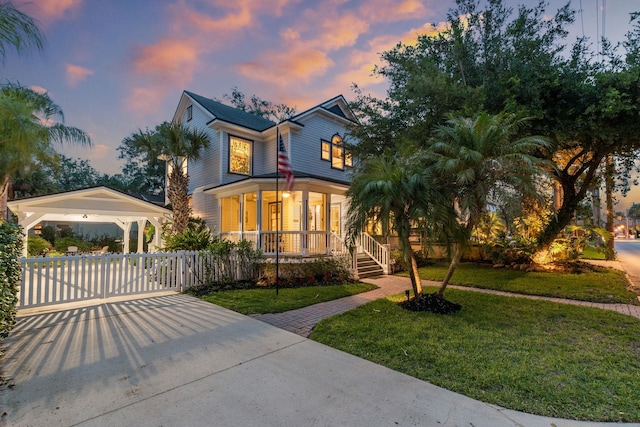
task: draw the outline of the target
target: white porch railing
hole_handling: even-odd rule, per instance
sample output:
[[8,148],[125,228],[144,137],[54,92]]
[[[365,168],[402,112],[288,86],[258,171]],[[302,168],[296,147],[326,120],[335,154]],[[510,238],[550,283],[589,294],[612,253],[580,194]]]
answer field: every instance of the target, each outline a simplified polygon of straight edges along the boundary
[[[259,248],[266,256],[273,256],[276,252],[276,239],[279,246],[279,254],[287,256],[300,256],[329,255],[340,256],[349,254],[349,250],[344,241],[338,234],[321,231],[265,231],[259,232],[228,232],[220,233],[220,238],[236,242],[244,239],[252,242],[254,248]],[[367,233],[361,233],[352,260],[352,270],[357,271],[356,254],[362,252],[366,253],[378,264],[382,267],[384,274],[389,274],[390,268],[390,250],[388,245],[381,244]]]
[[113,254],[53,257],[41,258],[21,258],[22,274],[18,297],[18,309],[117,296],[140,294],[161,291],[179,291],[197,284],[206,274],[205,261],[199,252],[184,252],[172,253]]
[[281,255],[296,256],[332,255],[333,243],[331,235],[324,231],[262,231],[260,232],[224,232],[220,233],[220,238],[236,242],[244,239],[253,243],[253,247],[261,249],[263,253],[268,256],[276,254],[277,246]]

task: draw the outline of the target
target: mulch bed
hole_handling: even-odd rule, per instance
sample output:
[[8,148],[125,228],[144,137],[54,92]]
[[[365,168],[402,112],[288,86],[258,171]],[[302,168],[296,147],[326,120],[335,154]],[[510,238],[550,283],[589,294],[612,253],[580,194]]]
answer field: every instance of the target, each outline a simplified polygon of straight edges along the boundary
[[447,300],[435,293],[429,294],[421,294],[416,297],[400,303],[400,306],[409,311],[424,311],[439,314],[450,314],[459,311],[462,307],[461,305]]

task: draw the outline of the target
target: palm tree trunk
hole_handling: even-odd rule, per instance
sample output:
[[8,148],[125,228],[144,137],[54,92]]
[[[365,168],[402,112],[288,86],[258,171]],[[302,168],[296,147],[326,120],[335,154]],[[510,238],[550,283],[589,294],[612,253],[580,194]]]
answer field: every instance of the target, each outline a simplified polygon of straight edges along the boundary
[[436,294],[442,297],[447,286],[456,269],[460,262],[462,254],[462,246],[457,243],[454,246],[454,255],[453,257],[446,275],[441,285]]
[[410,276],[412,287],[414,294],[414,298],[423,293],[422,292],[422,285],[420,276],[415,255],[412,249],[408,238],[402,238],[403,241],[402,245],[405,259],[409,262],[410,272]]

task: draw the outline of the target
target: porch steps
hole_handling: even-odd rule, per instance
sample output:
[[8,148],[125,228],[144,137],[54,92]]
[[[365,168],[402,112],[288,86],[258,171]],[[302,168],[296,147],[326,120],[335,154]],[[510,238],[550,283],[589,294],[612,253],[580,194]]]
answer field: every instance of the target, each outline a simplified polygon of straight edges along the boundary
[[358,274],[359,278],[373,277],[383,275],[384,273],[382,267],[378,264],[370,257],[364,253],[358,253],[357,256],[357,266]]

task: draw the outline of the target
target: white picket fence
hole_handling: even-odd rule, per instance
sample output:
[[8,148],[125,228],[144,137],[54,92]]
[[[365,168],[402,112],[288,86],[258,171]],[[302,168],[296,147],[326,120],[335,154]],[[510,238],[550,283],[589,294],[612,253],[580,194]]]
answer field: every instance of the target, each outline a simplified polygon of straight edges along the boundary
[[184,251],[172,253],[121,254],[86,255],[43,258],[21,258],[22,275],[19,293],[18,308],[34,307],[119,296],[140,294],[163,291],[180,291],[204,281],[207,274],[212,274],[211,269],[206,267],[207,260],[201,253]]

